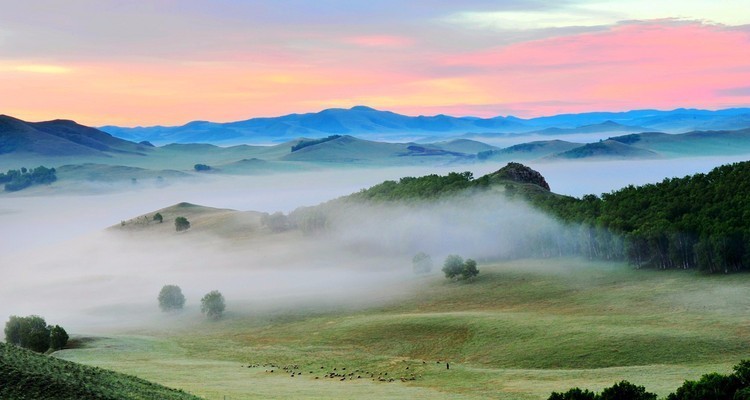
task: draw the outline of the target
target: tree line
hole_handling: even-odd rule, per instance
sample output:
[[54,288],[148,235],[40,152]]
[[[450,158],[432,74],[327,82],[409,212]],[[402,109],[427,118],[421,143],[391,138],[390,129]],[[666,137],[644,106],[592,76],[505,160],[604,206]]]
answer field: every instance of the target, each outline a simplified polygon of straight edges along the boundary
[[[743,360],[733,368],[733,372],[729,374],[710,373],[703,375],[698,381],[688,380],[674,392],[669,394],[665,399],[670,400],[750,400],[750,360]],[[572,388],[565,392],[553,392],[547,400],[656,400],[658,395],[646,391],[645,387],[636,385],[626,381],[622,381],[610,387],[603,389],[601,393],[596,393],[586,389]]]
[[11,169],[4,173],[0,173],[0,184],[4,184],[4,190],[9,192],[18,191],[26,188],[35,184],[49,184],[57,180],[56,172],[55,168],[47,168],[43,166],[40,166],[32,169],[28,169],[24,167],[18,169]]

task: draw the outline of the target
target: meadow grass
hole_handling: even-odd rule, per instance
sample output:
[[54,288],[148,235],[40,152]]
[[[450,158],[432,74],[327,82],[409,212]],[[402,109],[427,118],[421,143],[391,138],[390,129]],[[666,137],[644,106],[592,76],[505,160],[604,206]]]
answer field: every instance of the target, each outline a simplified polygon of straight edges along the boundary
[[[451,282],[436,275],[422,278],[416,290],[389,304],[360,309],[313,309],[281,310],[265,313],[230,313],[216,323],[196,318],[189,326],[143,329],[93,341],[84,348],[57,352],[58,357],[124,372],[209,398],[473,398],[546,399],[550,392],[577,386],[598,390],[625,378],[663,396],[676,388],[686,379],[694,379],[707,372],[727,372],[741,359],[750,357],[750,274],[704,276],[688,271],[634,270],[625,264],[592,262],[576,259],[510,261],[480,266],[480,276],[472,282]],[[334,368],[357,372],[349,379],[323,377]],[[278,367],[295,364],[302,375],[293,376]]]

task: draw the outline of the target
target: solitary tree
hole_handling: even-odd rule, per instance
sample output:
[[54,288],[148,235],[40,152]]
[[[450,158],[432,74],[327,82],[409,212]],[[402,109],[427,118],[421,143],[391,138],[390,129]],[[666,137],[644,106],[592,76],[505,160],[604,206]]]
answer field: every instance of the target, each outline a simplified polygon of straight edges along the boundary
[[67,333],[63,328],[58,325],[56,325],[50,329],[50,341],[49,345],[50,349],[54,350],[58,350],[63,348],[67,344],[69,337]]
[[431,257],[427,254],[423,252],[419,252],[414,256],[412,260],[414,273],[421,274],[425,274],[431,272],[433,265]]
[[463,258],[457,255],[449,255],[445,260],[442,270],[447,278],[452,279],[462,274],[463,268],[464,263]]
[[177,232],[186,230],[190,228],[190,222],[184,217],[179,216],[175,220],[175,228]]
[[153,216],[153,220],[159,222],[157,223],[162,223],[163,221],[163,216],[159,213],[158,212]]
[[201,312],[205,314],[212,319],[216,319],[220,318],[222,314],[225,309],[225,301],[223,296],[218,290],[213,290],[202,297],[201,302]]
[[180,287],[175,285],[165,285],[161,290],[158,296],[159,306],[162,311],[168,311],[182,309],[185,303],[185,298],[182,292]]

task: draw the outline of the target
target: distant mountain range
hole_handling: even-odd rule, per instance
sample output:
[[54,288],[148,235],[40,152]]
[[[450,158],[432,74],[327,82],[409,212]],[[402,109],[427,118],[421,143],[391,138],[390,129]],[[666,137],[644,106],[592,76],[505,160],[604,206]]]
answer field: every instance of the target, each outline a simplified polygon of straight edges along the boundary
[[[115,137],[100,130],[64,120],[31,123],[3,115],[0,119],[0,160],[14,167],[33,156],[37,161],[60,167],[60,172],[79,179],[102,180],[117,176],[141,179],[161,177],[181,177],[199,163],[211,165],[211,173],[241,174],[299,170],[315,165],[344,165],[349,164],[372,165],[444,165],[454,163],[498,162],[534,160],[605,159],[641,159],[690,156],[750,154],[750,128],[735,130],[695,131],[679,134],[656,132],[642,132],[611,136],[606,139],[589,141],[584,143],[556,139],[532,141],[508,147],[501,148],[478,141],[463,138],[433,141],[429,143],[375,141],[349,135],[331,135],[320,139],[298,138],[274,145],[237,145],[224,147],[205,143],[174,143],[157,147],[145,141],[138,143]],[[604,121],[599,124],[584,125],[578,128],[549,128],[538,130],[531,137],[549,132],[591,131],[600,133],[609,129],[613,132],[642,129],[636,126]]]
[[161,126],[131,128],[112,126],[105,126],[100,129],[120,138],[138,142],[145,140],[155,144],[178,143],[205,143],[224,144],[257,143],[278,143],[300,137],[319,138],[331,135],[351,135],[371,140],[388,141],[431,141],[460,136],[466,137],[509,136],[516,134],[559,135],[590,133],[629,133],[649,131],[680,133],[696,130],[726,130],[750,127],[750,108],[737,108],[713,111],[694,109],[678,109],[670,111],[648,110],[638,110],[623,112],[599,112],[558,115],[527,119],[510,116],[489,118],[457,117],[442,115],[413,117],[363,106],[358,106],[348,109],[327,109],[316,113],[294,114],[270,118],[255,118],[242,121],[223,123],[196,121],[180,126],[169,127]]

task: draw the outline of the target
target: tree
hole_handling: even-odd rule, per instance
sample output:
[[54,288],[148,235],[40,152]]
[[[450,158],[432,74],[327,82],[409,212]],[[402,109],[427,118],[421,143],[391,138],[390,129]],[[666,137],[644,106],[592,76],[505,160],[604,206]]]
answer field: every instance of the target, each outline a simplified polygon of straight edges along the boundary
[[425,274],[430,273],[433,267],[433,262],[430,256],[423,252],[419,252],[414,256],[412,260],[414,273],[421,274]]
[[158,296],[159,306],[162,311],[170,311],[175,310],[182,309],[185,303],[185,298],[182,292],[180,287],[175,285],[166,285],[162,287],[162,288]]
[[49,348],[53,350],[58,350],[64,348],[68,341],[69,337],[67,333],[63,328],[58,325],[56,325],[50,329],[50,333]]
[[476,261],[472,259],[467,259],[463,264],[463,268],[461,272],[462,279],[467,279],[475,277],[479,274],[479,270],[478,270]]
[[459,276],[462,272],[464,263],[463,258],[457,255],[449,255],[445,260],[442,270],[447,278],[451,279]]
[[571,389],[566,392],[562,393],[553,392],[547,400],[596,400],[597,397],[595,393],[590,391],[586,389],[582,390],[582,389],[576,387]]
[[223,296],[218,290],[213,290],[202,297],[201,302],[201,312],[205,314],[212,319],[216,319],[220,318],[222,314],[225,309],[225,301]]
[[184,217],[180,216],[175,219],[175,228],[177,232],[186,230],[190,228],[190,222]]
[[163,222],[163,216],[159,213],[158,212],[153,216],[153,220],[158,222],[161,223]]
[[5,339],[6,343],[7,343],[19,346],[21,345],[21,329],[22,321],[23,317],[12,315],[6,323],[4,331],[5,335]]
[[50,346],[50,329],[42,317],[35,315],[25,317],[11,316],[5,327],[6,342],[38,352],[45,352]]
[[599,400],[657,400],[657,395],[653,393],[647,392],[643,386],[638,386],[623,380],[620,382],[615,384],[611,387],[604,389],[598,396]]
[[290,226],[288,219],[288,217],[281,212],[276,212],[272,214],[265,213],[261,215],[261,225],[268,227],[271,231],[276,233],[286,231]]

